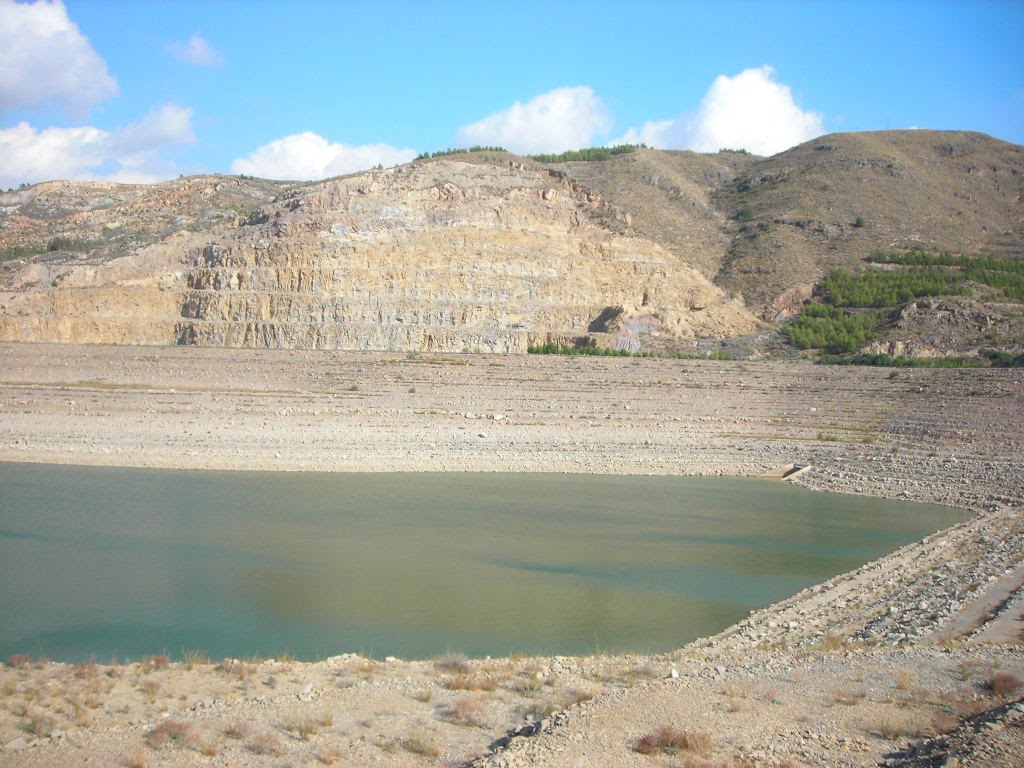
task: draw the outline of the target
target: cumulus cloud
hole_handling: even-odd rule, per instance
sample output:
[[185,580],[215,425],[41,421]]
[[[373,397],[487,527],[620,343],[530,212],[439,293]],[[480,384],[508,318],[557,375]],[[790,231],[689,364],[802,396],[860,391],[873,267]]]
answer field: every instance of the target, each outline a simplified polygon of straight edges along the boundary
[[25,122],[0,131],[0,188],[54,179],[97,179],[121,181],[148,182],[175,175],[161,156],[161,151],[171,147],[192,143],[196,140],[191,125],[192,109],[168,103],[153,110],[141,120],[113,131],[107,131],[91,126],[37,129]]
[[721,75],[714,80],[694,114],[668,120],[648,122],[638,129],[631,129],[615,143],[645,143],[652,147],[687,149],[704,152],[715,152],[722,148],[745,149],[755,154],[772,155],[824,133],[822,114],[803,110],[795,103],[790,87],[776,81],[772,67],[764,66],[745,70],[732,77]]
[[382,143],[356,146],[334,143],[315,133],[308,131],[290,135],[261,146],[248,156],[236,159],[232,163],[231,168],[233,173],[272,179],[303,180],[316,180],[366,170],[377,165],[390,166],[410,161],[418,154],[412,149],[395,147]]
[[221,64],[223,60],[221,53],[199,34],[193,34],[186,43],[174,41],[168,45],[168,49],[175,58],[192,65],[202,67],[211,67]]
[[41,0],[32,4],[17,3],[12,0],[0,0],[0,97],[0,112],[46,104],[55,104],[74,116],[84,115],[94,105],[118,93],[117,83],[109,73],[105,62],[93,49],[89,41],[70,19],[62,2]]
[[608,131],[612,124],[605,106],[588,86],[558,88],[537,96],[524,104],[517,101],[509,108],[496,112],[477,122],[462,126],[458,130],[458,142],[464,146],[473,145],[502,146],[513,152],[527,154],[559,152],[591,146],[595,136]]

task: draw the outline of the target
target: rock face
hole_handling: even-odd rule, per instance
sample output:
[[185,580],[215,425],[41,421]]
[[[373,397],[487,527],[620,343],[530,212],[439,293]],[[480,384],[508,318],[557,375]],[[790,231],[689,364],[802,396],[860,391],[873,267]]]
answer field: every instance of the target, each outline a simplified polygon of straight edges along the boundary
[[606,307],[621,307],[629,317],[658,316],[658,332],[675,337],[745,333],[756,325],[745,311],[694,270],[649,241],[615,235],[588,221],[584,200],[536,170],[474,164],[449,159],[330,181],[290,196],[232,238],[203,248],[191,257],[177,335],[178,343],[226,346],[507,352],[525,352],[528,342],[582,336]]
[[594,322],[611,308],[620,316],[619,334],[605,342],[639,346],[643,337],[678,339],[734,336],[758,328],[758,322],[736,301],[669,252],[648,240],[616,234],[592,221],[587,212],[598,206],[565,180],[519,163],[483,164],[445,159],[337,179],[294,189],[252,214],[242,225],[211,238],[182,232],[137,254],[98,265],[27,265],[15,278],[22,291],[5,295],[0,339],[324,349],[369,349],[518,353],[533,341],[569,340],[586,335]]

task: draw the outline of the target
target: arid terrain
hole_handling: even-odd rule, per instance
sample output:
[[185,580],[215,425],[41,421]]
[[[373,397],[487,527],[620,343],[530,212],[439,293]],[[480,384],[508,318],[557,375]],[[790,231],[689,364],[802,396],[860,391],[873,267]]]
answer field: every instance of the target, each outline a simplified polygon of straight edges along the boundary
[[71,665],[14,657],[0,671],[0,766],[374,765],[583,766],[1018,766],[1024,742],[1022,616],[1024,612],[1024,373],[1019,369],[881,369],[790,363],[152,347],[120,347],[6,343],[0,349],[0,460],[133,466],[340,471],[517,471],[761,475],[791,464],[811,467],[794,480],[813,488],[944,503],[972,511],[971,519],[761,611],[720,634],[660,655],[537,658],[403,660],[363,658],[344,648],[323,661],[152,658],[129,663]]

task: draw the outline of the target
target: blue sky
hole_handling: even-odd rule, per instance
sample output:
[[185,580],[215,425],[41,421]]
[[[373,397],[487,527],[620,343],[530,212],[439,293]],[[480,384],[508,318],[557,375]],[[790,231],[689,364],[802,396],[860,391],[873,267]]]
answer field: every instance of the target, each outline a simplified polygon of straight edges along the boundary
[[29,3],[0,0],[0,187],[58,177],[150,181],[196,172],[241,172],[271,177],[315,178],[404,161],[418,152],[474,143],[499,144],[521,152],[553,151],[625,140],[710,152],[727,146],[769,155],[824,132],[910,127],[977,130],[1017,143],[1024,141],[1024,2],[791,2],[787,3],[571,2],[160,2],[97,0]]

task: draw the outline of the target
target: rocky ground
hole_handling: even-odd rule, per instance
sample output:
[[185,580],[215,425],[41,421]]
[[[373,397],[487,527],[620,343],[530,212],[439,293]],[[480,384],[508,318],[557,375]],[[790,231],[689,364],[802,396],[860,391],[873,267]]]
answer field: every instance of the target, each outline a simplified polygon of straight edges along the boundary
[[0,766],[97,765],[262,765],[845,766],[1018,765],[1022,746],[1024,526],[1024,376],[1019,370],[891,370],[788,364],[547,357],[447,356],[3,344],[0,357],[0,460],[143,466],[347,471],[396,470],[474,470],[686,474],[760,474],[790,463],[813,467],[794,481],[816,488],[945,503],[973,510],[971,519],[759,612],[717,636],[657,656],[407,661],[343,655],[314,663],[274,660],[151,659],[124,665],[67,665],[14,657],[0,672]]

